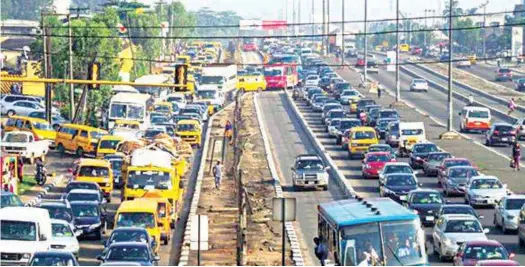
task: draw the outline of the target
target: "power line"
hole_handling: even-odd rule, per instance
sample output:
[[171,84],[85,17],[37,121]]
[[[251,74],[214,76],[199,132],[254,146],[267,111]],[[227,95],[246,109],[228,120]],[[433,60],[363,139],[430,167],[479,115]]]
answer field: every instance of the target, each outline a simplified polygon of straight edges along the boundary
[[[204,29],[227,28],[240,28],[240,24],[225,24],[221,25],[182,25],[165,27],[170,29]],[[489,16],[510,14],[525,13],[525,10],[518,10],[516,11],[502,11],[483,14],[471,14],[453,15],[452,18],[463,18]],[[301,23],[286,23],[285,25],[276,23],[268,24],[264,25],[270,27],[275,27],[279,26],[283,27],[300,26],[322,25],[322,22],[305,22]],[[408,17],[400,18],[399,21],[412,20],[435,19],[445,19],[451,16],[440,16],[436,15],[434,16],[426,16]],[[77,28],[82,29],[118,29],[121,27],[105,25],[106,26],[72,26],[73,29]],[[349,24],[364,23],[364,20],[345,20],[341,21],[333,21],[329,24]],[[125,29],[163,29],[164,27],[158,26],[130,26]],[[397,18],[389,18],[383,19],[367,20],[367,23],[386,22],[395,22]],[[62,28],[65,26],[46,26],[46,28]],[[11,28],[24,28],[27,26],[8,26]]]
[[[264,35],[242,36],[175,36],[171,37],[155,36],[130,36],[131,39],[180,39],[184,40],[207,39],[235,39],[248,38],[252,39],[263,38],[273,38],[277,39],[294,38],[310,38],[332,36],[329,34],[304,34],[302,35]],[[400,33],[406,33],[429,32],[449,30],[442,28],[437,28],[435,29],[419,29],[415,30],[411,29],[405,30],[398,30],[373,32],[361,33],[346,33],[342,36],[359,36],[378,35]],[[518,26],[524,26],[525,22],[518,23],[499,25],[477,26],[453,28],[453,31],[473,30],[491,28],[509,27]],[[48,37],[69,38],[69,35],[51,34],[13,33],[5,36],[17,36],[38,37],[43,36]],[[74,35],[71,37],[101,39],[120,39],[123,37],[112,35]]]

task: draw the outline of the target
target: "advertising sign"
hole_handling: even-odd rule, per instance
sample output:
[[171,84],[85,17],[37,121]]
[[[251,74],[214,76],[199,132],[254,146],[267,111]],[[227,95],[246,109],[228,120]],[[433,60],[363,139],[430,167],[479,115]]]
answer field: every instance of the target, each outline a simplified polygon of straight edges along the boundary
[[258,20],[240,20],[239,22],[239,26],[240,30],[261,30],[262,28],[262,21]]
[[262,23],[262,29],[265,30],[282,30],[286,29],[287,25],[286,21],[284,20],[263,20]]

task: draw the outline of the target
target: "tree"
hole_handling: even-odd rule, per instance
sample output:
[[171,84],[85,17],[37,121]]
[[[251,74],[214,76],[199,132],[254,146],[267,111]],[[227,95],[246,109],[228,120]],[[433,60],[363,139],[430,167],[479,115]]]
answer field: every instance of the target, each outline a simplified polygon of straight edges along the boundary
[[38,20],[40,17],[40,11],[44,8],[48,7],[52,5],[52,0],[2,0],[1,7],[1,12],[2,20],[7,19],[35,20]]

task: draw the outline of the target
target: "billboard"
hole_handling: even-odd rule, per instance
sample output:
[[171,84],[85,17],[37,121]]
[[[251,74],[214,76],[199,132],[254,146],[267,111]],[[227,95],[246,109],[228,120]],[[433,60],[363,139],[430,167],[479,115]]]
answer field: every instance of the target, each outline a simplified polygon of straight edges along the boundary
[[239,22],[239,26],[240,30],[261,30],[262,28],[262,21],[258,20],[240,20]]
[[269,30],[284,30],[287,28],[287,24],[285,20],[263,20],[262,23],[262,29],[266,31]]

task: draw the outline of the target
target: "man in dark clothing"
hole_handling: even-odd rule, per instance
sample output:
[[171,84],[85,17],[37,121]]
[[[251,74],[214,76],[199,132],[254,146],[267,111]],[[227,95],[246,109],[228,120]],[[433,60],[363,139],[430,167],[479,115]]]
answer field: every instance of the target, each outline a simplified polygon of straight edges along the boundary
[[379,100],[381,97],[382,91],[380,87],[380,86],[379,82],[377,88],[377,94]]
[[315,237],[314,240],[315,245],[316,243],[315,249],[315,253],[316,257],[320,260],[321,266],[325,266],[327,258],[328,258],[328,250],[327,246],[323,240],[322,236],[321,238]]
[[521,151],[521,147],[519,143],[517,142],[513,145],[512,152],[512,156],[514,163],[514,169],[517,171],[521,170],[520,169]]

